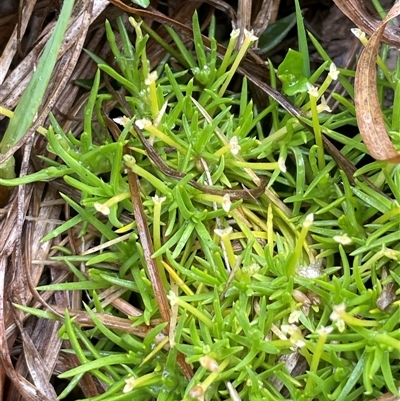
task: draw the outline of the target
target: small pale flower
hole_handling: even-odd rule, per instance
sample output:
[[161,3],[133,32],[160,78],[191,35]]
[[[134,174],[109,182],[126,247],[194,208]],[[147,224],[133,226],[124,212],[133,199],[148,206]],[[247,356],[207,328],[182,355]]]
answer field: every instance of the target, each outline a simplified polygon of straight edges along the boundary
[[218,362],[214,359],[208,356],[204,356],[199,359],[200,364],[209,371],[212,372],[217,372],[219,367],[219,366]]
[[231,32],[230,37],[234,39],[239,37],[240,33],[240,29],[235,29]]
[[346,311],[346,306],[344,303],[340,303],[342,304],[336,305],[333,307],[333,311],[330,316],[331,321],[335,321],[341,318]]
[[232,233],[233,229],[231,226],[229,226],[223,229],[215,229],[214,231],[218,236],[222,238],[223,237],[227,236]]
[[318,97],[318,88],[315,86],[307,82],[307,84],[308,94],[313,97]]
[[294,340],[290,339],[297,348],[301,348],[305,346],[306,344],[303,338],[298,338]]
[[254,31],[253,30],[249,31],[246,29],[244,29],[244,34],[246,39],[251,40],[249,41],[253,42],[258,40],[258,37],[254,35]]
[[296,310],[292,312],[291,312],[288,319],[288,323],[290,324],[299,323],[299,319],[302,315],[302,312],[300,310]]
[[166,197],[159,197],[158,195],[154,195],[156,196],[152,197],[152,199],[155,205],[156,204],[162,204],[166,199]]
[[230,144],[230,150],[233,155],[238,155],[239,152],[241,148],[242,147],[238,144],[238,140],[237,136],[233,136],[230,140],[229,142]]
[[331,63],[328,75],[330,76],[332,80],[337,80],[340,72],[337,68],[335,64],[333,63]]
[[311,213],[307,215],[303,223],[303,227],[308,228],[311,226],[314,220],[314,215],[315,214]]
[[125,378],[125,383],[126,383],[123,389],[123,393],[127,393],[133,390],[135,383],[135,378],[132,376],[126,379]]
[[333,311],[330,316],[330,319],[335,323],[337,328],[338,328],[339,332],[343,332],[345,329],[345,321],[343,320],[343,316],[346,312],[346,305],[343,303],[341,304],[333,307]]
[[294,324],[291,324],[287,325],[282,325],[281,327],[281,331],[286,334],[290,335],[290,342],[295,346],[299,348],[306,346],[305,345],[305,341],[299,327]]
[[118,117],[113,119],[113,121],[120,125],[124,126],[125,127],[128,123],[130,121],[128,117],[124,116],[120,117]]
[[284,173],[288,171],[287,170],[285,163],[285,159],[283,157],[279,157],[278,160],[278,166],[280,171]]
[[230,196],[228,193],[223,196],[222,209],[227,213],[229,212],[232,205],[231,198],[230,200]]
[[149,86],[149,85],[154,84],[158,77],[158,74],[156,70],[155,70],[151,72],[145,80],[145,84]]
[[287,324],[289,325],[284,324],[282,325],[281,326],[281,331],[285,334],[287,334],[291,336],[299,331],[299,327],[294,324]]
[[149,119],[145,118],[141,119],[139,119],[135,121],[135,125],[140,129],[142,130],[152,125],[152,123]]
[[108,216],[110,213],[110,207],[109,209],[108,205],[97,202],[94,203],[94,208],[99,212],[106,216]]
[[178,297],[174,291],[169,291],[168,295],[167,296],[168,299],[171,305],[171,307],[175,306],[178,302]]
[[326,336],[331,333],[332,333],[333,329],[333,327],[331,326],[326,327],[322,326],[318,329],[317,328],[317,333],[322,336]]
[[331,113],[332,111],[330,107],[328,105],[324,96],[322,95],[321,99],[321,103],[317,105],[317,112],[319,113],[326,112]]
[[353,244],[353,240],[351,239],[347,233],[340,235],[333,236],[334,241],[340,244],[345,245],[349,245]]
[[358,28],[351,28],[351,32],[354,33],[352,34],[362,41],[367,38],[366,37],[365,32],[364,32]]

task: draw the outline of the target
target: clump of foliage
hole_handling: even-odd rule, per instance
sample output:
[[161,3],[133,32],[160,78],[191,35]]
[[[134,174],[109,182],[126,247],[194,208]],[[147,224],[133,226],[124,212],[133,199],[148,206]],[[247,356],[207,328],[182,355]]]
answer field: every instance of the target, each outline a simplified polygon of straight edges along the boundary
[[[117,69],[92,54],[99,66],[85,111],[84,132],[78,136],[64,132],[54,119],[46,134],[49,152],[58,155],[58,160],[45,159],[51,166],[29,177],[3,182],[8,185],[59,177],[82,193],[79,202],[63,194],[63,198],[77,214],[42,240],[47,241],[73,229],[83,238],[99,237],[98,245],[76,256],[63,247],[55,259],[65,262],[75,276],[75,282],[41,286],[39,290],[69,290],[86,292],[85,325],[78,311],[65,311],[65,323],[59,335],[68,341],[82,365],[59,375],[72,381],[59,398],[65,397],[87,371],[106,386],[106,392],[93,400],[282,400],[340,400],[371,399],[389,391],[396,394],[399,383],[399,323],[395,289],[400,283],[399,252],[400,168],[381,162],[364,162],[367,150],[358,135],[350,138],[340,132],[342,127],[356,124],[350,83],[354,71],[337,70],[314,38],[310,38],[326,61],[310,76],[307,71],[306,46],[299,52],[291,50],[276,71],[270,63],[270,82],[275,87],[277,74],[293,104],[303,112],[302,122],[288,114],[272,96],[266,109],[259,111],[248,96],[248,82],[243,78],[240,93],[229,92],[229,84],[254,37],[248,32],[238,51],[234,50],[239,36],[233,32],[223,60],[218,59],[217,44],[210,29],[210,50],[205,49],[197,18],[193,16],[194,52],[188,51],[178,35],[167,26],[179,52],[171,48],[176,62],[169,64],[167,59],[150,72],[142,28],[149,29],[131,18],[136,40],[133,45],[120,18],[117,33],[107,23],[106,28]],[[342,146],[341,152],[350,162],[361,164],[353,183],[323,148],[323,134]],[[347,97],[332,94],[341,107],[332,115],[323,95],[337,78],[347,91]],[[149,268],[145,235],[131,213],[139,213],[148,225],[158,275]],[[126,305],[135,301],[136,315],[117,308],[103,294],[117,294]],[[115,100],[121,116],[115,122],[104,113],[106,103]],[[155,282],[168,294],[168,308],[162,311],[161,300]],[[388,124],[398,125],[396,109],[385,109]],[[21,308],[38,316],[57,319],[52,312]],[[100,90],[101,74],[107,75],[112,85]],[[391,85],[382,78],[382,88]],[[140,192],[132,191],[135,181]],[[84,272],[76,267],[83,262]]]

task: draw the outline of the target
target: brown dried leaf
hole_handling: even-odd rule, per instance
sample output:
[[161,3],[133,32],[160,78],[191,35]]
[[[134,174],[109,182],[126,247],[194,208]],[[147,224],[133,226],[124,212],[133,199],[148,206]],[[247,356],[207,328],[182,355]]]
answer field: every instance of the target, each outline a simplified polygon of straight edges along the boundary
[[381,39],[388,21],[400,14],[400,3],[396,3],[392,8],[373,34],[361,55],[357,67],[355,81],[355,103],[357,120],[361,136],[371,155],[374,159],[395,163],[400,163],[400,156],[394,148],[387,133],[382,112],[380,107],[376,82],[376,61]]

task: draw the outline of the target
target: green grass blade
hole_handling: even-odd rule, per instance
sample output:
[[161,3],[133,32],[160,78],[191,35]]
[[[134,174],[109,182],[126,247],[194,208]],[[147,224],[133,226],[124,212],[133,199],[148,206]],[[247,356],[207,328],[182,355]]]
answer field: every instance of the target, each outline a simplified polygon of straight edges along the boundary
[[[67,28],[74,4],[74,0],[65,0],[58,20],[54,30],[35,71],[29,83],[16,108],[7,130],[0,145],[0,153],[5,154],[14,144],[20,140],[29,128],[35,118],[42,101],[53,71],[64,36],[65,32]],[[0,165],[0,176],[2,169]]]

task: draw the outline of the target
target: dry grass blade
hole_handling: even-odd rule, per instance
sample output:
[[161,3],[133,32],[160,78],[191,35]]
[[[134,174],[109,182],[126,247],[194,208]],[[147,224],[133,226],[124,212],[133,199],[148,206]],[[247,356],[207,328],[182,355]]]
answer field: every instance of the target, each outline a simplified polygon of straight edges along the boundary
[[357,67],[355,81],[355,101],[357,120],[360,132],[364,142],[372,156],[376,159],[394,163],[400,163],[400,156],[394,148],[387,133],[385,124],[379,101],[376,83],[376,61],[381,39],[388,21],[400,14],[400,4],[396,3],[392,8],[386,17],[381,23],[371,37],[367,45],[361,55]]
[[25,359],[26,364],[33,381],[36,386],[41,389],[48,399],[55,399],[57,395],[53,387],[49,382],[49,378],[52,372],[51,372],[38,352],[30,336],[24,328],[23,329],[22,323],[16,313],[14,315],[14,319],[16,323],[19,328],[21,334],[24,351]]
[[[128,178],[135,218],[137,225],[141,241],[149,275],[162,318],[166,322],[170,322],[171,313],[166,295],[155,259],[151,258],[154,251],[153,245],[148,227],[146,216],[144,212],[142,202],[140,198],[140,184],[137,175],[128,169]],[[178,363],[183,373],[189,381],[194,376],[191,368],[185,361],[183,354],[178,353]]]
[[20,393],[24,395],[26,401],[44,401],[49,400],[46,396],[37,389],[22,376],[17,372],[16,372],[12,362],[8,347],[5,327],[4,310],[6,305],[5,298],[6,294],[5,287],[5,276],[7,264],[7,260],[3,257],[0,261],[0,316],[3,318],[0,318],[0,355],[1,365],[4,369],[11,380]]
[[[334,0],[335,3],[345,15],[355,23],[358,27],[369,35],[373,35],[380,25],[381,21],[371,16],[366,8],[363,0]],[[400,41],[399,28],[394,26],[388,26],[383,31],[382,38],[381,40],[385,43],[400,49]]]
[[3,83],[5,77],[7,73],[18,48],[19,37],[22,37],[26,30],[33,11],[36,4],[36,0],[27,2],[24,8],[23,19],[22,17],[21,23],[15,26],[12,34],[0,59],[0,84]]
[[251,20],[251,12],[252,10],[251,1],[247,0],[239,0],[238,5],[238,11],[237,15],[238,15],[236,23],[237,26],[234,28],[240,29],[240,34],[239,39],[237,43],[237,48],[239,48],[243,42],[244,38],[244,34],[245,30],[250,30]]
[[276,21],[278,14],[280,4],[280,0],[263,0],[263,1],[257,14],[252,25],[252,29],[254,30],[254,34],[259,37],[265,30],[268,26]]
[[[38,59],[54,28],[54,23],[51,23],[51,27],[47,28],[45,33],[32,51],[25,58],[14,71],[9,74],[4,82],[0,87],[0,102],[2,106],[11,109],[15,107],[28,84],[33,73],[32,65],[36,64]],[[69,26],[65,35],[63,44],[60,49],[58,57],[63,57],[76,43],[80,39],[86,35],[82,30],[82,26],[86,25],[83,19],[87,17],[87,10],[91,8],[91,13],[90,24],[94,21],[106,7],[108,4],[108,0],[94,0],[89,3],[85,3],[83,7],[74,10],[74,17]],[[72,57],[69,53],[66,57]]]

